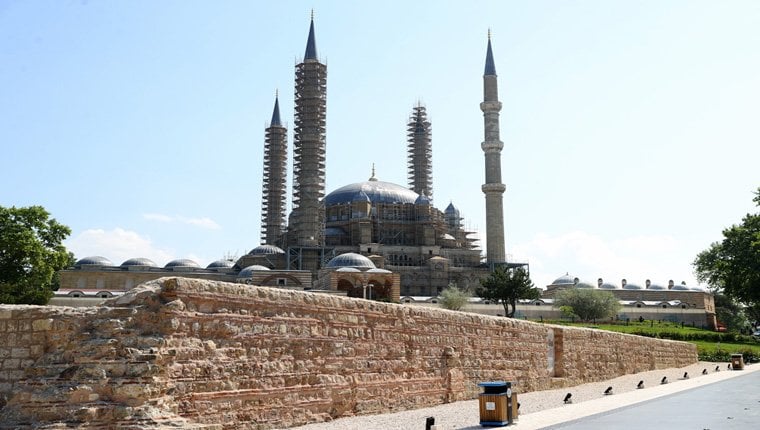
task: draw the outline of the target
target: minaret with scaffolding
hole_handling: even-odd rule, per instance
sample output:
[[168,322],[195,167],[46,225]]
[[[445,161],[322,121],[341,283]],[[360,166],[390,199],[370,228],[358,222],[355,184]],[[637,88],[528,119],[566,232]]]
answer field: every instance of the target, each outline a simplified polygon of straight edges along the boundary
[[265,139],[263,163],[263,176],[261,218],[261,243],[272,245],[278,244],[284,232],[286,211],[287,161],[288,152],[287,137],[287,129],[282,123],[280,117],[278,93],[276,95],[272,117],[269,127],[265,129]]
[[484,86],[484,100],[480,105],[484,118],[484,141],[480,144],[485,156],[485,182],[481,188],[486,200],[486,210],[487,264],[492,265],[505,262],[505,241],[504,226],[503,197],[506,187],[501,181],[501,152],[504,145],[499,136],[499,115],[502,105],[498,98],[497,78],[491,44],[491,35],[489,29],[485,69],[483,78]]
[[294,103],[295,107],[294,128],[293,191],[292,210],[288,230],[288,245],[300,247],[316,247],[324,245],[324,210],[322,200],[325,194],[326,122],[326,89],[327,67],[318,60],[314,30],[314,18],[312,14],[304,61],[296,65]]
[[431,131],[431,124],[427,118],[426,108],[419,102],[414,108],[407,127],[408,145],[408,172],[409,188],[420,195],[425,195],[432,203],[433,193],[432,156]]

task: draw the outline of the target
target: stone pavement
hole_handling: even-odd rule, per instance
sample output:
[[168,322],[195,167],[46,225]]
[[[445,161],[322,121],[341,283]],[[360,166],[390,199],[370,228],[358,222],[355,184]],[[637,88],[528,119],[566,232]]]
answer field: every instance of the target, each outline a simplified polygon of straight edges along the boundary
[[531,429],[602,430],[621,428],[644,428],[655,429],[666,428],[670,430],[687,429],[711,430],[760,428],[760,371],[760,365],[746,366],[743,371],[725,371],[711,374],[673,384],[663,385],[640,391],[633,391],[592,401],[569,405],[522,416],[514,427],[522,430]]

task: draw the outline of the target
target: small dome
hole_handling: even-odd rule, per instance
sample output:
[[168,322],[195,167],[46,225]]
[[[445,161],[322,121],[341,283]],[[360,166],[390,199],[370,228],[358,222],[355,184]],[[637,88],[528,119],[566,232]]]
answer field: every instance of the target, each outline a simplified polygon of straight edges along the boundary
[[645,288],[641,286],[641,285],[630,282],[628,282],[623,288],[623,289],[628,290],[642,290]]
[[342,267],[338,269],[337,268],[336,272],[347,273],[360,273],[362,272],[358,269],[351,267]]
[[687,285],[679,284],[673,286],[672,290],[683,291],[689,291],[690,289]]
[[188,259],[176,259],[171,261],[164,266],[166,269],[178,267],[186,267],[199,268],[200,266],[195,261]]
[[248,253],[250,255],[263,255],[282,254],[286,253],[282,249],[276,246],[272,245],[259,245]]
[[450,203],[446,208],[444,212],[445,215],[459,217],[460,213],[458,209],[452,204],[454,203]]
[[585,281],[581,281],[576,284],[576,288],[593,289],[598,288],[597,284],[595,283]]
[[367,273],[388,274],[391,274],[392,272],[386,269],[378,268],[374,268],[372,269],[367,270]]
[[707,291],[703,288],[699,286],[694,286],[696,287],[690,287],[689,289],[692,291],[704,292]]
[[649,287],[646,289],[651,290],[668,290],[668,287],[664,285],[656,283],[651,283]]
[[445,233],[444,235],[443,233],[442,239],[447,240],[455,240],[455,239],[451,234]]
[[571,285],[575,284],[575,282],[574,277],[566,273],[566,275],[564,275],[554,280],[551,285]]
[[328,268],[348,267],[365,268],[376,268],[373,262],[368,258],[360,254],[354,253],[345,253],[332,258],[327,265]]
[[431,200],[426,196],[422,194],[415,200],[414,204],[417,205],[429,205],[431,204]]
[[230,268],[234,266],[234,262],[232,260],[222,259],[221,260],[217,260],[209,264],[206,268],[209,269]]
[[151,260],[147,258],[132,258],[123,262],[119,267],[142,266],[153,267],[157,267],[156,263]]
[[598,287],[601,289],[606,289],[608,290],[619,289],[621,288],[612,283],[608,282],[604,282],[601,286]]
[[253,276],[253,272],[260,271],[268,271],[272,270],[267,267],[259,265],[250,265],[252,266],[248,266],[240,271],[237,276],[239,278],[245,278]]
[[113,266],[113,263],[108,259],[104,257],[100,256],[89,256],[91,257],[86,257],[79,260],[75,263],[75,267],[88,266]]

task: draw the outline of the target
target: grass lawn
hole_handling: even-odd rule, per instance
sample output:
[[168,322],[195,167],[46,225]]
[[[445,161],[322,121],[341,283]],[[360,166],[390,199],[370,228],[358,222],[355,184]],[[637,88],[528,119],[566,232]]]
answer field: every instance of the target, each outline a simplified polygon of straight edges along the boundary
[[551,321],[555,324],[585,327],[652,337],[685,341],[696,344],[700,360],[711,361],[729,361],[732,353],[743,353],[745,362],[756,362],[760,360],[760,342],[748,336],[742,336],[731,333],[720,333],[670,322],[645,321],[641,324],[637,321],[619,324],[605,324],[573,323],[566,321]]
[[721,352],[719,351],[724,351],[729,354],[736,353],[743,353],[747,351],[751,351],[755,357],[760,357],[760,343],[751,344],[743,343],[732,343],[701,341],[696,340],[688,342],[696,344],[700,353],[704,352],[713,354]]

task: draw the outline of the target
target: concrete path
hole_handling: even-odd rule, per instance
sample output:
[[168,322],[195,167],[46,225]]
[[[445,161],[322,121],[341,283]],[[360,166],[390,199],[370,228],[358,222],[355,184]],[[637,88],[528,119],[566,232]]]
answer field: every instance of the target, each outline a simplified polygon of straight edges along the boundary
[[595,400],[547,410],[523,416],[514,427],[521,429],[553,429],[584,430],[628,428],[667,429],[671,430],[684,429],[711,430],[760,428],[760,365],[746,366],[743,371],[724,371],[647,389],[628,392]]
[[[760,428],[760,418],[756,414],[760,407],[760,364],[747,366],[741,371],[726,370],[726,363],[699,363],[679,369],[665,369],[626,375],[610,380],[561,389],[524,393],[518,396],[523,412],[512,426],[501,428],[523,430],[548,429],[626,429],[639,428],[676,430],[680,429],[717,430],[738,428],[747,429]],[[470,400],[425,408],[378,415],[346,417],[329,422],[311,424],[294,428],[301,430],[382,430],[397,429],[421,430],[425,428],[426,417],[434,417],[438,430],[484,430],[479,424],[479,411],[478,400]],[[575,403],[563,404],[562,399],[567,392],[572,392]],[[603,396],[602,392],[608,386],[615,386],[615,395]],[[646,381],[645,389],[637,390],[635,386],[639,380]],[[667,375],[671,383],[660,385],[660,379]],[[693,377],[686,379],[681,376],[687,369]],[[709,369],[708,374],[702,375],[702,369]],[[713,371],[716,364],[722,371]],[[748,420],[753,423],[746,426]]]
[[[724,379],[718,382],[699,381],[699,385],[680,392],[683,386],[679,386],[679,392],[610,411],[550,427],[547,429],[582,430],[602,430],[622,428],[639,428],[675,430],[687,429],[722,430],[760,428],[760,366],[755,365],[742,371],[724,372],[715,376],[737,376],[728,380]],[[630,402],[639,402],[639,399],[631,398]],[[524,428],[521,422],[520,428]]]

